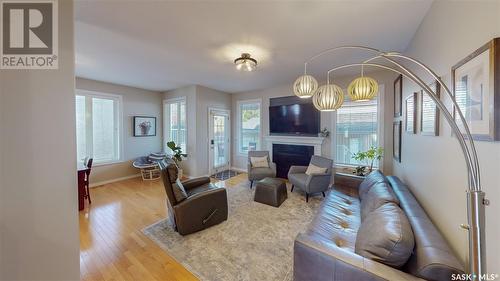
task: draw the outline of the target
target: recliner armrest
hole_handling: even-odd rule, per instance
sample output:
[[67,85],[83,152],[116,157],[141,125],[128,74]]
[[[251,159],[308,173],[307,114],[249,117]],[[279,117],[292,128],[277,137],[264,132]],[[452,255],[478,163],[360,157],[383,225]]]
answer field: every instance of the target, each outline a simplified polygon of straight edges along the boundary
[[176,225],[180,234],[184,235],[205,228],[205,225],[211,225],[216,224],[213,222],[219,222],[227,219],[228,212],[227,193],[225,188],[213,188],[193,195],[173,207],[175,212]]
[[372,260],[363,257],[347,249],[337,246],[334,241],[311,234],[299,234],[296,238],[294,244],[294,281],[301,281],[309,280],[326,281],[353,280],[397,280],[422,281],[424,280],[402,271]]
[[190,179],[182,182],[183,187],[187,190],[193,189],[194,188],[211,182],[209,177],[200,177],[198,178]]

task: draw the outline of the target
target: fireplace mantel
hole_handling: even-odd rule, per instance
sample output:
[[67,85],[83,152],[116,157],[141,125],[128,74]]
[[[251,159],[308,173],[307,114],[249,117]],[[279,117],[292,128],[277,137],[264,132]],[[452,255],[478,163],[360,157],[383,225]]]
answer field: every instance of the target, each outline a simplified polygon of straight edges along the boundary
[[325,137],[317,137],[295,136],[285,136],[273,135],[269,135],[264,137],[266,142],[266,146],[272,156],[272,147],[273,143],[279,144],[302,145],[310,146],[314,146],[314,155],[321,155],[321,147],[324,141]]

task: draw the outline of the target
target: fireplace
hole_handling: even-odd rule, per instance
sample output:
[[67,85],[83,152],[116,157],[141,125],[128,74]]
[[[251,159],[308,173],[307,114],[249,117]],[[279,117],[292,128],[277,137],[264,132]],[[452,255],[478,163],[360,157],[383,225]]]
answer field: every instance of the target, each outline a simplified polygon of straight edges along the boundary
[[280,144],[272,144],[272,158],[277,167],[277,177],[282,178],[287,178],[287,176],[290,166],[294,165],[301,166],[308,166],[312,155],[314,155],[314,146],[302,145]]

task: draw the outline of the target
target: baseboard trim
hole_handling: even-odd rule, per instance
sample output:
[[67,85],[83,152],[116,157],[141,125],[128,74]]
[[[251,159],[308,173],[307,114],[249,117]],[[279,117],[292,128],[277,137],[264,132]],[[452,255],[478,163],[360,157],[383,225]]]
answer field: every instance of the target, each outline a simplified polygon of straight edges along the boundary
[[242,169],[237,167],[232,167],[229,169],[239,172],[246,173],[247,171],[246,169]]
[[139,174],[129,175],[130,176],[121,177],[109,180],[97,182],[96,183],[92,183],[88,186],[91,188],[92,188],[112,183],[117,182],[134,178],[141,177],[141,176],[140,172]]

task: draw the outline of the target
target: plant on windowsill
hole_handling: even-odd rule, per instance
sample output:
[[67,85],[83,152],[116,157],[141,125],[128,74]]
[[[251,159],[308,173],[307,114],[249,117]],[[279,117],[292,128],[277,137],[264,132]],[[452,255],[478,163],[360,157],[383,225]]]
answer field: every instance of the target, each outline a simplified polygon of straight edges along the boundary
[[182,178],[183,174],[183,169],[181,169],[180,164],[182,162],[183,158],[187,157],[187,154],[182,153],[182,149],[181,147],[176,145],[174,141],[170,141],[168,142],[167,143],[167,147],[171,149],[173,153],[172,155],[172,159],[173,159],[178,168],[178,177],[181,178]]
[[367,174],[371,173],[373,170],[373,166],[376,159],[378,161],[382,159],[383,155],[384,149],[380,147],[376,147],[372,146],[371,148],[366,151],[362,151],[354,154],[352,158],[360,162],[366,161],[364,162],[368,165],[367,166],[362,166],[357,166],[354,173],[359,176],[365,176],[365,172],[366,168],[368,166],[369,170]]

